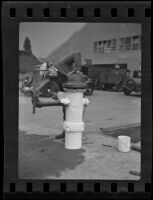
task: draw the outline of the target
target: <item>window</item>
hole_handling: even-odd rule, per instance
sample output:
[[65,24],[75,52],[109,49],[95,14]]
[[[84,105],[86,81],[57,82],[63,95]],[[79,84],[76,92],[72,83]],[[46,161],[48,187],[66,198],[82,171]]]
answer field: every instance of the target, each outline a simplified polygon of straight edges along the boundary
[[120,38],[119,43],[119,51],[122,51],[123,53],[124,49],[124,38]]
[[111,40],[108,40],[107,43],[107,53],[110,53],[111,51]]
[[107,41],[105,41],[107,40],[103,41],[103,50],[105,54],[107,51]]
[[[94,42],[94,53],[109,53],[117,51],[119,47],[119,50],[121,52],[133,50],[135,50],[141,49],[141,44],[142,36],[136,35],[138,36],[132,36],[119,38],[119,40],[115,39],[99,41]],[[119,46],[118,45],[119,43]]]
[[131,37],[126,37],[125,40],[125,51],[127,51],[131,50]]
[[112,39],[111,44],[111,49],[112,51],[116,51],[116,39]]
[[94,53],[97,53],[97,42],[94,42]]
[[102,53],[103,49],[102,48],[102,41],[99,41],[98,47],[99,51],[99,53]]
[[140,37],[138,36],[133,36],[133,39],[132,50],[138,50],[140,45]]

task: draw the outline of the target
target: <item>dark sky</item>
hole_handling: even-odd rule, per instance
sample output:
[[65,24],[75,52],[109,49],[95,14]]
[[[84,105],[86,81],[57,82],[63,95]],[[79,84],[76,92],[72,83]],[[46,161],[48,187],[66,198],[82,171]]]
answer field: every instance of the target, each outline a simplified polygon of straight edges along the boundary
[[40,23],[33,22],[30,22],[26,23],[22,23],[20,24],[19,37],[19,48],[22,49],[23,47],[23,42],[27,35],[31,41],[32,49],[33,53],[38,57],[47,57],[49,53],[55,49],[68,39],[74,32],[81,29],[85,24],[86,23],[52,23],[54,22],[49,23],[39,22]]

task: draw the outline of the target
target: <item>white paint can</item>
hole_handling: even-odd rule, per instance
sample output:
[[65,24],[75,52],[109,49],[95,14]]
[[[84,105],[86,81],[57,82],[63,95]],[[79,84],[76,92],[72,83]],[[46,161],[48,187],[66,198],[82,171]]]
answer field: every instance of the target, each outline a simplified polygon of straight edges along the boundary
[[118,151],[123,152],[129,152],[131,148],[131,138],[128,136],[118,136]]

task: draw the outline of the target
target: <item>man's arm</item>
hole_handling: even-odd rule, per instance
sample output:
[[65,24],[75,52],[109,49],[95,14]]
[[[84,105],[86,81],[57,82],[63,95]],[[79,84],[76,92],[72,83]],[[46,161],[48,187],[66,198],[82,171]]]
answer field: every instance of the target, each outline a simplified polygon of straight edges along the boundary
[[67,75],[69,72],[74,71],[81,70],[81,53],[79,52],[75,52],[77,53],[74,53],[62,60],[57,63],[55,63],[55,67],[56,65],[57,67],[59,70],[59,71],[65,75]]

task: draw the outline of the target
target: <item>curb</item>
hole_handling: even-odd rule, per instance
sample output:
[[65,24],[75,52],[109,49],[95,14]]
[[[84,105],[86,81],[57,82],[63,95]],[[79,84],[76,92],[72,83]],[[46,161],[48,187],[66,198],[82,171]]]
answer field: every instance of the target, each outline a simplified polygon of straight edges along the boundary
[[132,123],[134,124],[130,124],[118,126],[107,128],[102,129],[104,128],[100,128],[100,130],[105,132],[110,131],[112,131],[120,129],[131,128],[141,126],[141,124],[139,123]]

